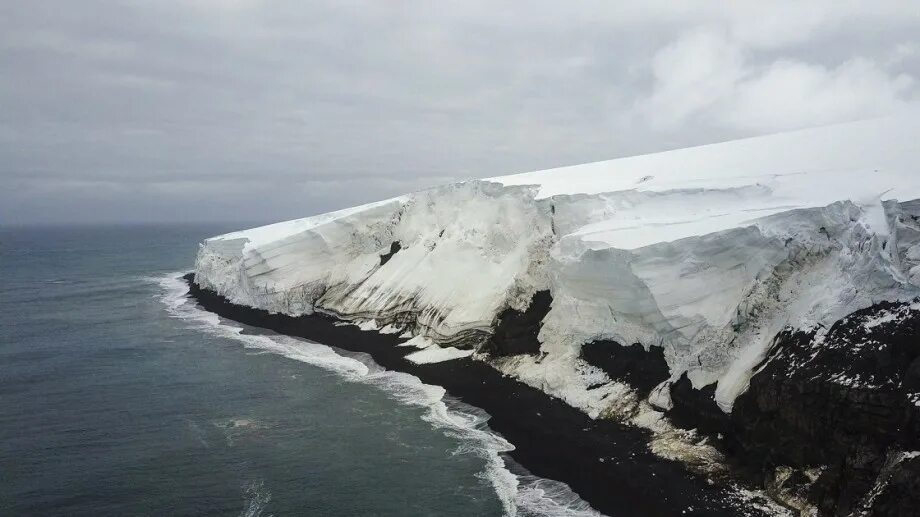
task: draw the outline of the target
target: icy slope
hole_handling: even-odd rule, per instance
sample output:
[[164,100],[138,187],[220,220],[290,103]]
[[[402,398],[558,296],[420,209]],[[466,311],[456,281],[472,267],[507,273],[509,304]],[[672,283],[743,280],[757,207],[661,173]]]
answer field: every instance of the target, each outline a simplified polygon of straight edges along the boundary
[[[596,416],[636,395],[579,358],[582,344],[603,341],[663,348],[672,383],[686,373],[697,389],[717,382],[716,401],[728,412],[777,334],[786,327],[809,329],[832,324],[843,316],[881,300],[908,300],[920,294],[920,204],[906,202],[920,198],[920,124],[916,112],[895,117],[793,132],[649,155],[451,185],[342,211],[211,238],[202,243],[196,266],[196,282],[238,303],[294,315],[320,311],[428,338],[440,346],[474,350],[499,368]],[[539,329],[539,350],[503,354],[489,341],[503,314],[524,313],[538,291],[549,291],[552,301]],[[658,407],[669,407],[668,381],[650,394]]]

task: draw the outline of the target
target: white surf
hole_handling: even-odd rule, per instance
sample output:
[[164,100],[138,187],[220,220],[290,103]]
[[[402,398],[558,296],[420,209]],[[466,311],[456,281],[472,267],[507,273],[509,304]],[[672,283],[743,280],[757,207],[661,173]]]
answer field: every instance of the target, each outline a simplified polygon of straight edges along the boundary
[[455,453],[476,455],[486,461],[485,470],[479,474],[492,484],[507,516],[585,517],[601,515],[563,483],[534,476],[515,466],[522,474],[511,473],[501,453],[513,450],[514,446],[487,426],[488,414],[482,410],[450,398],[442,387],[423,383],[420,379],[407,373],[386,370],[373,362],[368,354],[344,352],[318,343],[283,335],[243,334],[244,327],[199,308],[188,296],[189,288],[181,273],[172,273],[156,279],[163,290],[161,300],[170,315],[186,322],[191,327],[224,338],[236,340],[245,347],[273,353],[331,371],[349,381],[369,385],[382,390],[400,403],[427,409],[422,418],[436,429],[462,442]]

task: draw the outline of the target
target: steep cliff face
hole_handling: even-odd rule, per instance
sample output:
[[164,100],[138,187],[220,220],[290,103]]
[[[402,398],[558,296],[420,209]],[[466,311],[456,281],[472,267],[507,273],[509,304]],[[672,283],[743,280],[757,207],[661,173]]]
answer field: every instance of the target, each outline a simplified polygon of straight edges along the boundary
[[196,269],[197,281],[236,302],[292,315],[309,314],[318,310],[353,320],[375,320],[429,337],[444,345],[476,347],[489,337],[495,315],[508,307],[525,310],[537,287],[522,275],[547,249],[551,232],[549,215],[534,201],[533,187],[505,188],[493,183],[472,182],[444,187],[354,209],[209,239],[201,246]]
[[[916,484],[914,460],[920,447],[920,378],[920,301],[906,302],[881,302],[847,316],[830,327],[807,331],[786,330],[777,335],[769,353],[752,378],[748,390],[738,397],[730,414],[723,413],[715,403],[713,389],[693,390],[685,377],[672,387],[673,408],[668,413],[679,425],[696,427],[717,441],[753,475],[762,478],[775,497],[792,506],[806,508],[809,502],[824,515],[913,515],[919,495],[905,488]],[[879,494],[890,494],[882,506]]]
[[[668,411],[675,422],[725,436],[723,447],[736,454],[750,454],[771,466],[769,481],[778,495],[787,486],[810,487],[789,501],[813,501],[825,512],[855,511],[872,489],[876,501],[892,501],[910,482],[912,444],[887,435],[890,425],[917,426],[906,393],[889,391],[892,382],[909,391],[916,375],[909,344],[918,336],[914,299],[920,295],[920,136],[920,118],[909,113],[899,117],[822,128],[587,165],[451,185],[328,214],[215,237],[200,245],[195,282],[235,303],[294,316],[319,312],[464,352],[595,417],[619,418],[666,434]],[[830,440],[829,453],[807,445],[834,432],[872,434],[871,455],[843,438]],[[889,347],[870,356],[862,339],[875,339]],[[876,326],[848,326],[871,313],[880,318]],[[865,469],[839,459],[856,450]],[[855,371],[866,385],[842,385]],[[888,341],[881,339],[893,320],[901,322]],[[877,481],[884,470],[888,484]]]

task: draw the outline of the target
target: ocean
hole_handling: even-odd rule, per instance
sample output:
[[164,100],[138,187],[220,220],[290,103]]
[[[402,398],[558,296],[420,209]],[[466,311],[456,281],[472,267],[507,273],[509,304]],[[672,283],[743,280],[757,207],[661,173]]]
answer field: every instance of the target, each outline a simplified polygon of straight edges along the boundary
[[241,333],[244,327],[203,311],[185,297],[187,286],[177,277],[192,268],[199,240],[247,225],[0,228],[0,515],[401,515],[539,515],[591,513],[585,504],[559,484],[529,477],[500,453],[510,446],[485,427],[486,414],[445,397],[442,389],[425,385],[409,375],[383,371],[364,356],[265,332]]

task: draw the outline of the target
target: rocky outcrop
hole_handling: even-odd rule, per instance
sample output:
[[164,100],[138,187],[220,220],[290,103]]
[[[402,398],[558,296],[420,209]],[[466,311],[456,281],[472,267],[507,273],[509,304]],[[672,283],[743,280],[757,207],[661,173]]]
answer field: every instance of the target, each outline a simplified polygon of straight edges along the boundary
[[915,516],[920,508],[920,454],[901,454],[893,460],[893,464],[887,472],[883,472],[878,484],[870,494],[861,512],[896,517],[908,517]]
[[695,391],[684,377],[672,386],[672,420],[686,427],[694,427],[717,438],[729,455],[742,463],[748,471],[760,476],[771,494],[793,508],[802,509],[810,505],[822,515],[916,515],[919,479],[915,451],[920,450],[920,303],[883,302],[845,317],[830,328],[809,332],[788,330],[778,335],[771,350],[746,392],[737,399],[731,415],[721,415],[706,388]]
[[398,240],[391,243],[390,248],[388,252],[380,255],[380,266],[385,265],[395,254],[401,250],[401,244]]
[[536,291],[526,310],[521,311],[511,308],[504,309],[499,315],[492,335],[483,347],[483,351],[495,357],[509,356],[523,354],[539,354],[540,344],[537,338],[544,318],[549,311],[552,303],[552,297],[548,290]]
[[653,388],[669,378],[669,368],[664,356],[663,349],[659,347],[650,347],[647,351],[640,343],[635,343],[629,346],[623,346],[613,341],[601,340],[582,345],[581,357],[590,364],[600,368],[612,379],[626,383],[637,390],[642,397],[647,397]]

